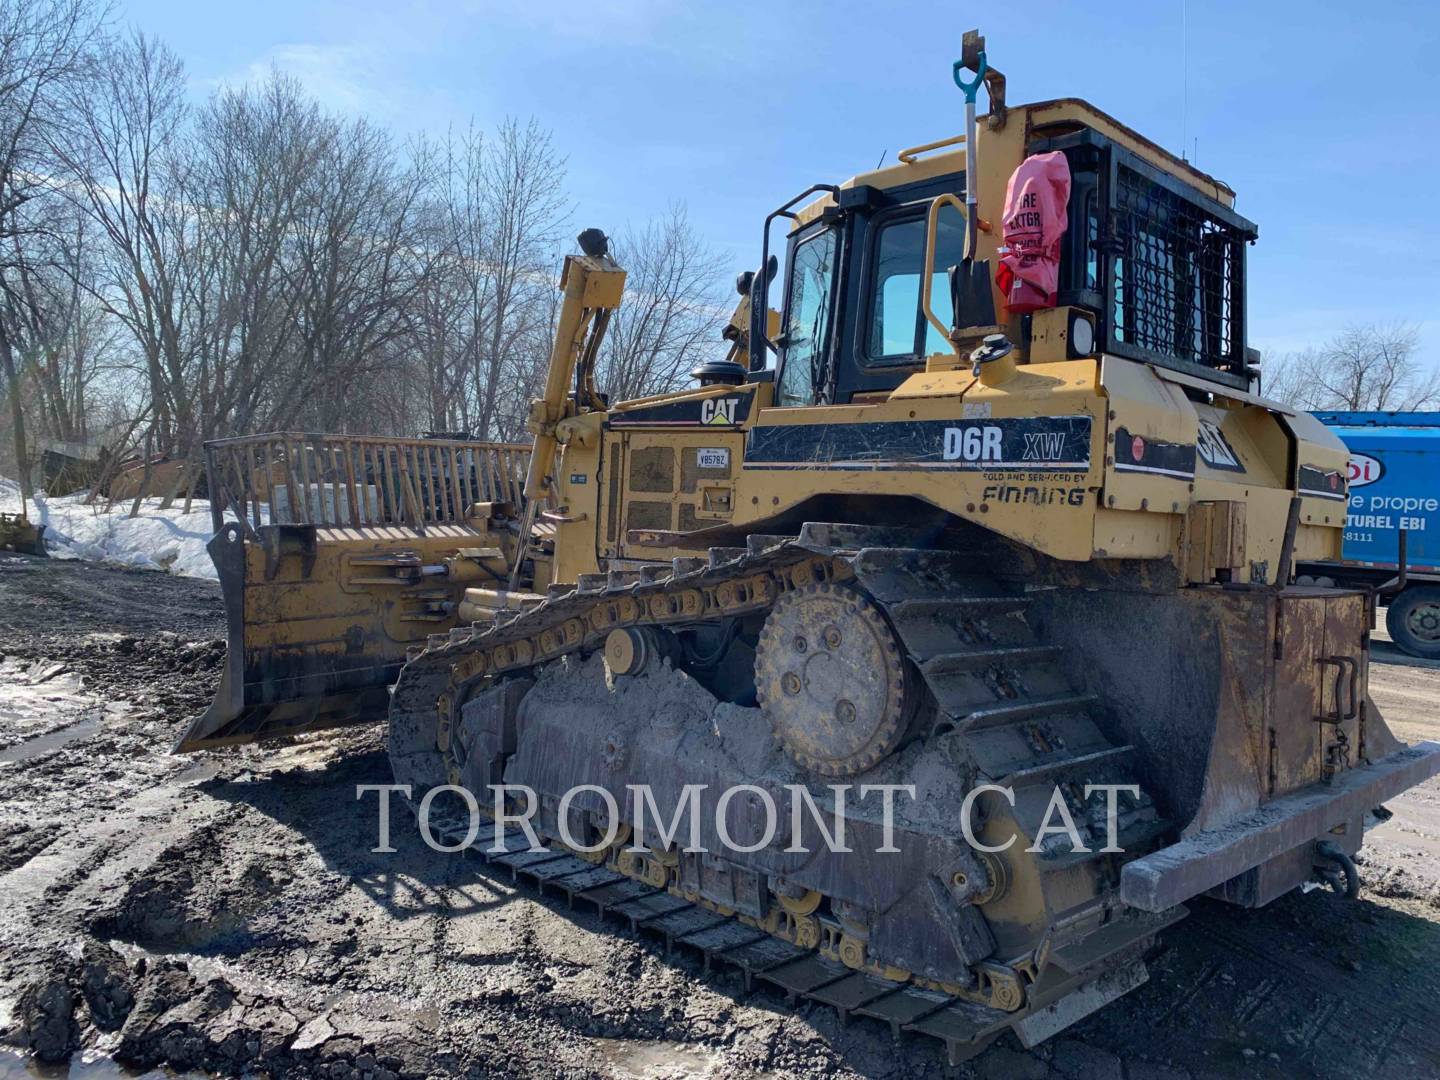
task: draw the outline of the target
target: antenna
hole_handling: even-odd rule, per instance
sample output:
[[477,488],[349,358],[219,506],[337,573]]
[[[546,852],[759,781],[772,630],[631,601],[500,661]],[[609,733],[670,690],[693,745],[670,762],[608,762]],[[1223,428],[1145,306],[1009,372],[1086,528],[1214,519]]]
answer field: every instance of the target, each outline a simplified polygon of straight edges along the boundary
[[1183,159],[1185,155],[1185,145],[1188,139],[1188,0],[1181,0],[1182,14],[1182,135],[1180,143]]

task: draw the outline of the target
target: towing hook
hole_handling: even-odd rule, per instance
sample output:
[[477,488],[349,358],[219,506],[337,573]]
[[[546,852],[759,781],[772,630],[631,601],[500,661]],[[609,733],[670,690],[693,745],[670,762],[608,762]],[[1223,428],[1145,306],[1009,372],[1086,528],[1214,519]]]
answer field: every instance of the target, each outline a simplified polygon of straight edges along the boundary
[[1361,884],[1360,872],[1353,859],[1331,841],[1320,841],[1315,844],[1316,862],[1316,875],[1319,881],[1329,886],[1332,892],[1352,900],[1358,898]]

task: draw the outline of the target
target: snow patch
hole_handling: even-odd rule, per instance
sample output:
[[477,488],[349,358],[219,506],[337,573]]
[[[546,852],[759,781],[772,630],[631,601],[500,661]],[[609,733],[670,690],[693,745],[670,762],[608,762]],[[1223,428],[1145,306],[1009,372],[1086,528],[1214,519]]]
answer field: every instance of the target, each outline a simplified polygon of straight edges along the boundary
[[[39,492],[31,501],[29,520],[46,526],[44,538],[50,556],[65,559],[80,559],[127,567],[163,571],[182,576],[216,580],[218,576],[206,547],[212,535],[209,501],[195,499],[190,513],[185,513],[183,497],[166,509],[161,509],[162,498],[144,499],[137,517],[129,517],[131,501],[118,502],[108,514],[105,500],[99,497],[93,505],[85,505],[86,493],[50,498]],[[0,512],[17,513],[21,509],[18,483],[0,476]]]

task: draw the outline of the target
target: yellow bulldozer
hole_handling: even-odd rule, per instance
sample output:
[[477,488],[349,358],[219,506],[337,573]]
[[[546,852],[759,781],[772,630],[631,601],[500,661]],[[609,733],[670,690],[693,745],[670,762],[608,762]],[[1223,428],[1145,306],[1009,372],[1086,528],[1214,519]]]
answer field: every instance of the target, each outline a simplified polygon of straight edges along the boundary
[[[1257,358],[1246,346],[1246,250],[1258,237],[1227,186],[1080,99],[1013,105],[973,32],[953,75],[968,99],[965,134],[903,151],[894,165],[801,192],[765,218],[758,269],[741,277],[728,357],[701,366],[693,390],[610,403],[595,386],[600,345],[626,277],[595,229],[563,263],[563,300],[544,393],[529,410],[533,445],[280,433],[210,443],[207,462],[230,646],[218,698],[179,740],[183,751],[387,718],[395,779],[414,794],[453,784],[491,810],[476,847],[520,876],[618,915],[792,995],[943,1040],[957,1062],[1009,1029],[1031,1046],[1144,982],[1144,952],[1201,895],[1253,908],[1311,882],[1354,896],[1365,820],[1384,800],[1440,771],[1440,744],[1400,745],[1366,691],[1374,597],[1362,591],[1292,585],[1295,562],[1338,557],[1346,502],[1346,449],[1314,418],[1259,396]],[[1053,301],[1015,311],[998,281],[1011,176],[1037,154],[1070,175]],[[798,816],[775,825],[762,796],[795,790],[832,812],[849,789],[850,851],[797,843]],[[641,785],[664,807],[694,796],[707,843],[655,842],[625,806]],[[539,845],[496,832],[525,789]]]

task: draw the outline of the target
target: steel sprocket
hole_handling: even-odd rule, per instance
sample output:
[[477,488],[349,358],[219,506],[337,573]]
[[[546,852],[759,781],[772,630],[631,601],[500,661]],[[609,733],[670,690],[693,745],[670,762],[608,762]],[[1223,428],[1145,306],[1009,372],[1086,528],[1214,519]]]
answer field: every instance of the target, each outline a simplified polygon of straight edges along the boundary
[[899,745],[906,733],[907,697],[904,656],[895,634],[879,608],[854,587],[825,582],[784,593],[767,617],[756,652],[756,689],[780,744],[799,765],[827,776],[853,775],[874,766]]

